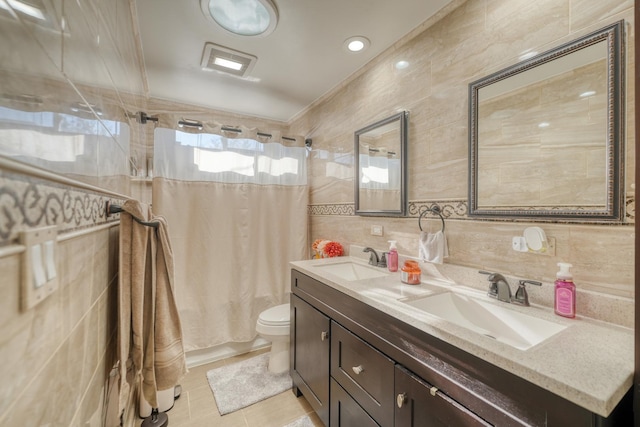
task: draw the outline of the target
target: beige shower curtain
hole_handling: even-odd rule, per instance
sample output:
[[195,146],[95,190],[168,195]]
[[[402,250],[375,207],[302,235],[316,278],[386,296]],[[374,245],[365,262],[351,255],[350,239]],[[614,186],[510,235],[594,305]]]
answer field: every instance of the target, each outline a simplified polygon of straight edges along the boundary
[[[249,179],[255,182],[219,182],[207,179],[210,175],[188,170],[193,167],[193,153],[183,153],[193,147],[177,146],[169,141],[162,146],[163,137],[156,131],[156,171],[153,183],[153,210],[164,216],[171,225],[170,234],[175,257],[176,299],[182,322],[186,351],[208,348],[225,343],[250,341],[256,337],[255,324],[260,312],[274,305],[289,302],[290,284],[290,261],[304,259],[307,254],[307,216],[308,194],[305,164],[299,165],[299,178],[277,179],[283,183],[256,183],[259,170]],[[306,162],[304,151],[293,152],[286,147],[279,147],[274,150],[279,154],[270,154],[269,161],[276,162],[283,158],[289,163],[292,155],[297,155],[299,163]],[[256,163],[265,164],[266,149],[256,154]],[[176,159],[183,159],[179,168],[172,164]],[[178,179],[166,176],[188,176]],[[273,175],[261,181],[275,179]],[[236,181],[244,180],[234,175]]]

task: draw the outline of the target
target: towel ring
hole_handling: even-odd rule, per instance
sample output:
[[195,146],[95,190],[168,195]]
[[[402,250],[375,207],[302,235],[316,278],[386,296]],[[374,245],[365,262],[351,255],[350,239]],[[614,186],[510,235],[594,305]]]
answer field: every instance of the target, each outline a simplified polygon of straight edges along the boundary
[[441,210],[439,206],[436,205],[430,208],[427,208],[420,214],[419,219],[419,227],[422,232],[424,230],[423,229],[421,225],[421,220],[424,215],[429,212],[436,214],[440,217],[442,224],[442,232],[446,231],[445,230],[445,225],[444,218],[441,212]]

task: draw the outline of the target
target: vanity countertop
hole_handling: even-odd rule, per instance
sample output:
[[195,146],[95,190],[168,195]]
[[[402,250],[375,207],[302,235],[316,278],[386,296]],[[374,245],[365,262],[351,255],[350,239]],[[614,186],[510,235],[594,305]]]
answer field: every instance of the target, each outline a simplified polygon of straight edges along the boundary
[[[574,320],[556,316],[551,309],[534,305],[523,307],[496,301],[487,297],[483,292],[423,275],[421,285],[408,285],[401,282],[401,272],[391,273],[382,277],[349,281],[316,267],[328,264],[350,262],[366,265],[366,261],[352,256],[291,262],[292,268],[391,316],[550,391],[601,416],[607,417],[632,385],[634,366],[634,334],[632,329],[578,316]],[[526,314],[548,320],[569,327],[527,350],[520,350],[434,316],[406,304],[401,301],[447,290],[474,293],[475,298],[483,298],[493,303],[503,305]]]

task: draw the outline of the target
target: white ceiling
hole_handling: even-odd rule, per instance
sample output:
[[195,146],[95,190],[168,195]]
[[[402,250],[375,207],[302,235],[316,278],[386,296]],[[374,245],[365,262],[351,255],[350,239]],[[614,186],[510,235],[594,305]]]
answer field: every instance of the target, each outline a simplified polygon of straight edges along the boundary
[[[232,35],[217,27],[201,13],[200,0],[136,0],[137,13],[150,96],[286,122],[446,5],[450,0],[274,0],[279,14],[279,22],[274,32],[266,37],[245,37]],[[213,71],[202,71],[200,65],[205,42],[210,42],[257,56],[258,60],[249,76],[241,78]],[[366,51],[355,54],[343,50],[343,41],[355,35],[366,36],[372,43]]]

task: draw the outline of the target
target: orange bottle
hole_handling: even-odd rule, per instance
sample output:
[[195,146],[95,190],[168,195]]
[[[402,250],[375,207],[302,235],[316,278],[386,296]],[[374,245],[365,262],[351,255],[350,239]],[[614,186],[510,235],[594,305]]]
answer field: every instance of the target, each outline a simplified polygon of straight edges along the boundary
[[401,270],[401,282],[409,284],[416,285],[421,283],[421,270],[419,266],[417,261],[407,260],[404,264]]

